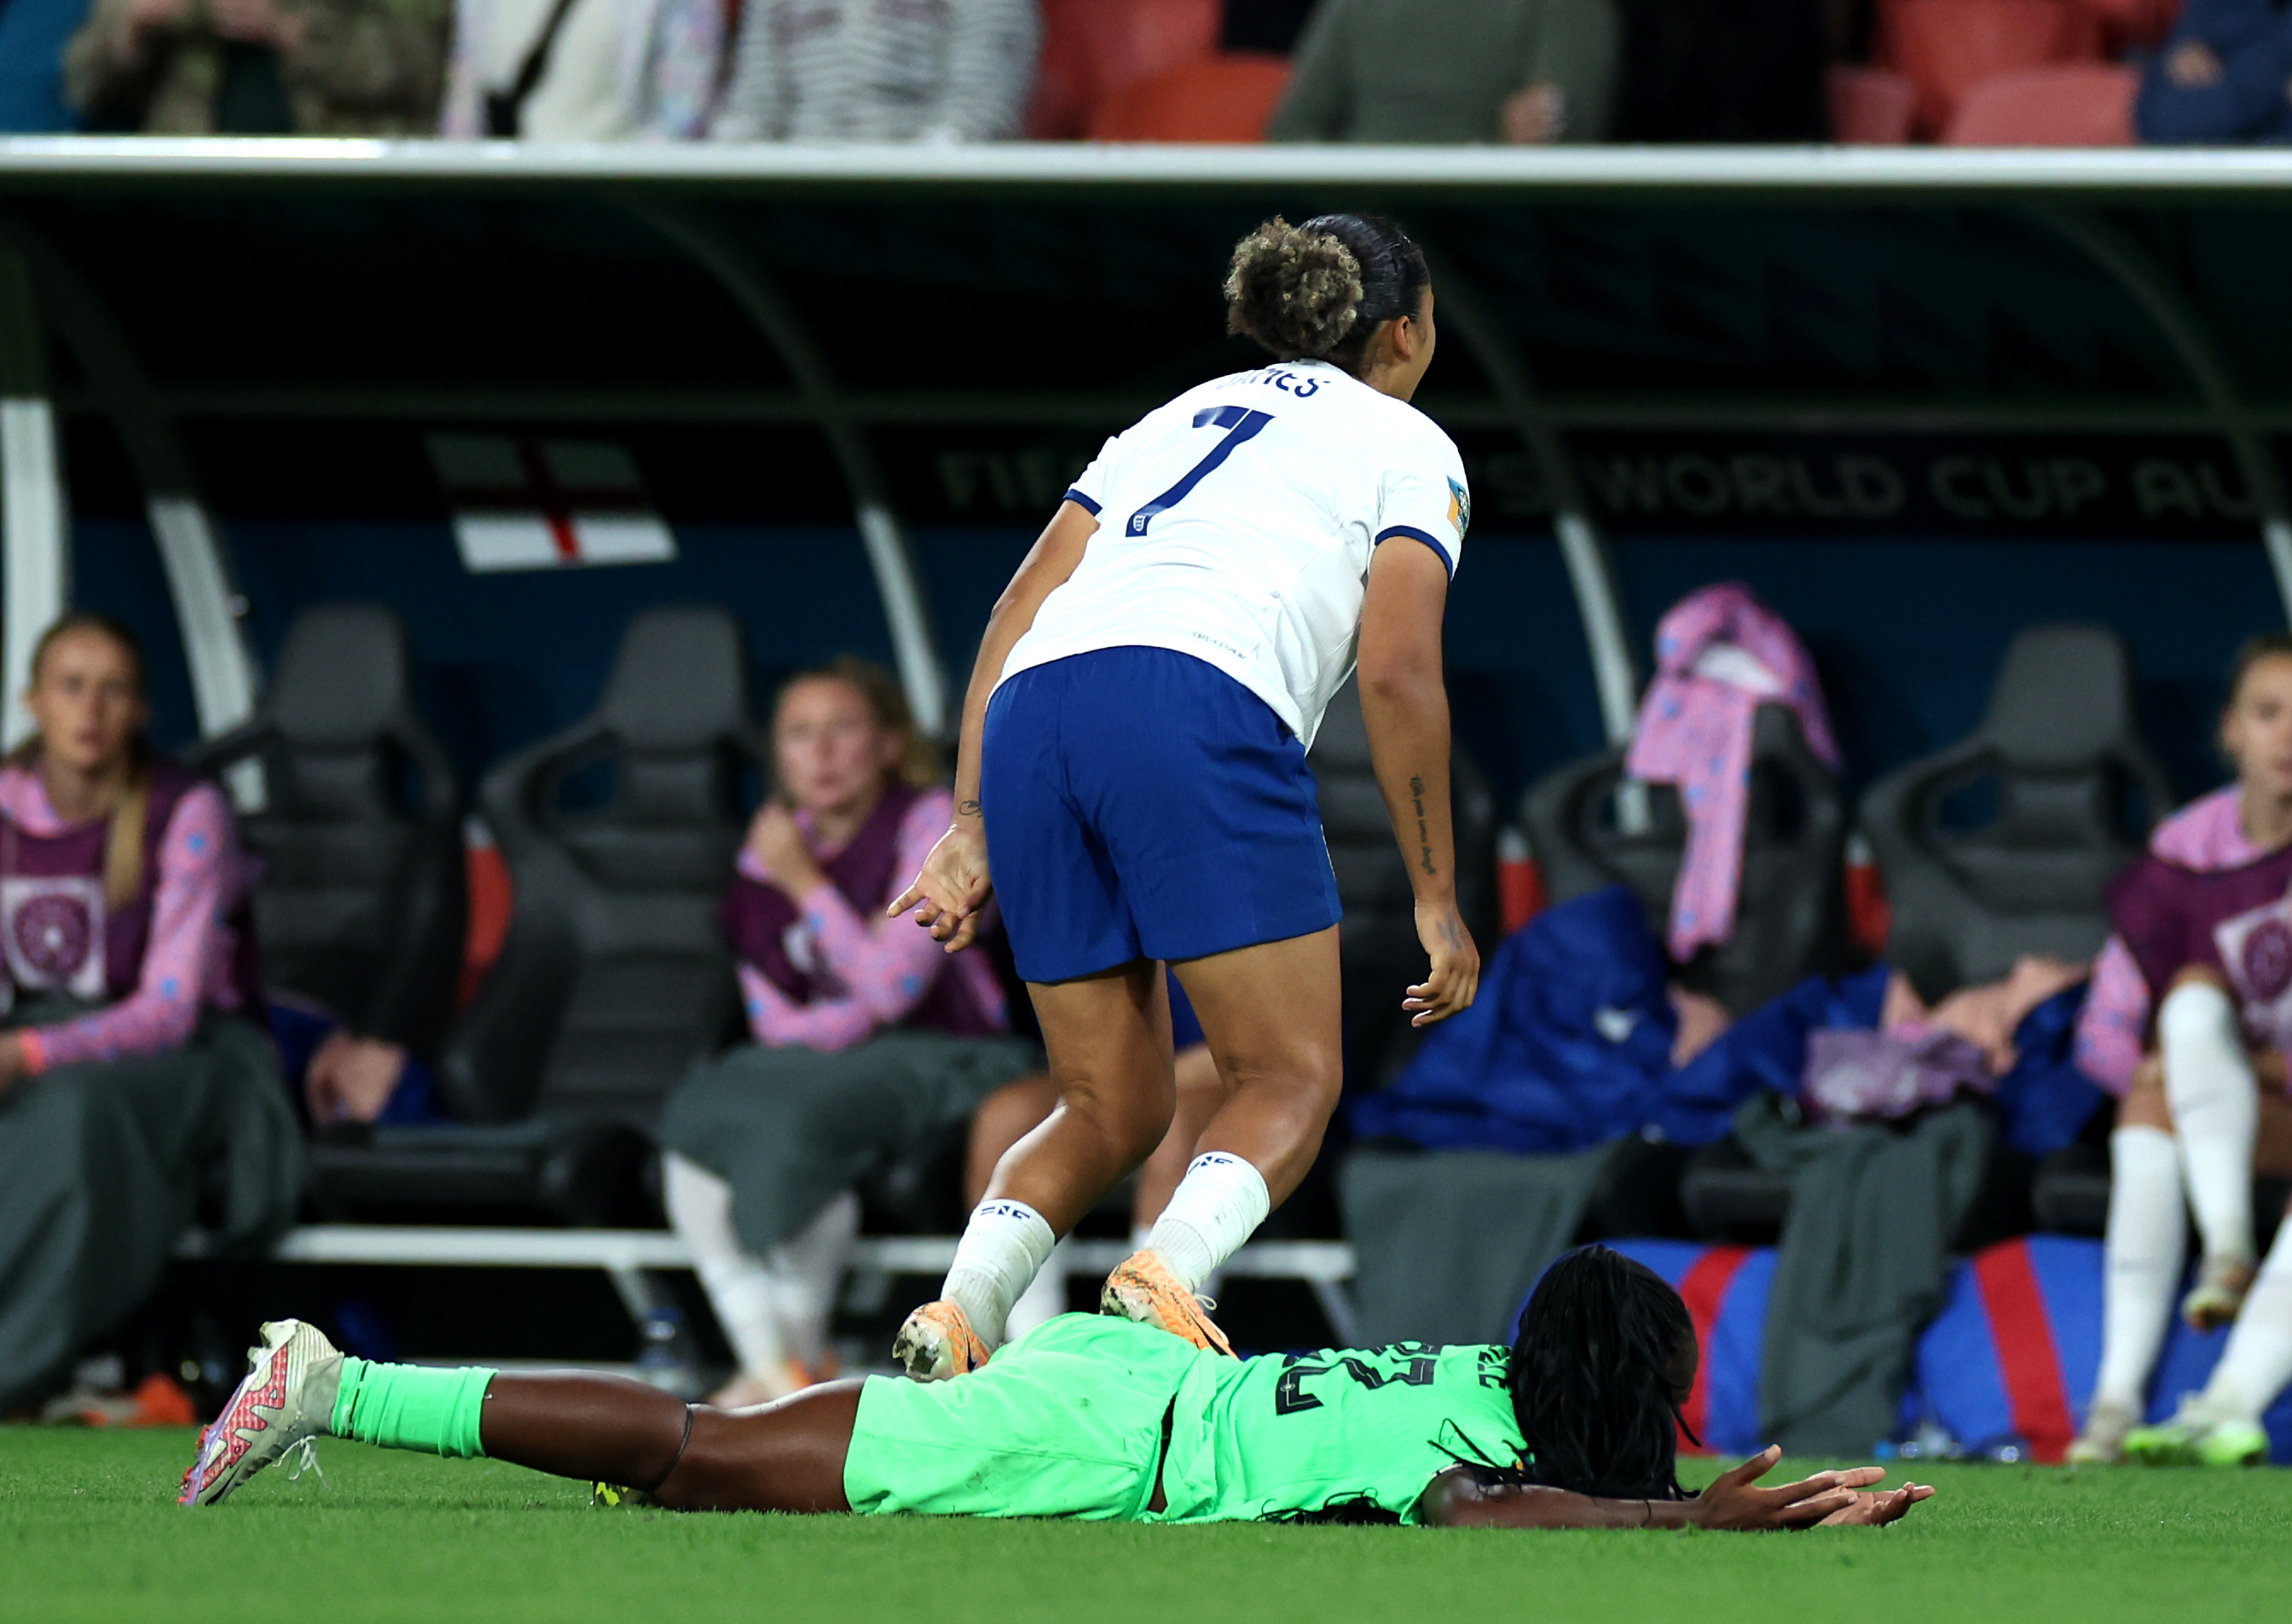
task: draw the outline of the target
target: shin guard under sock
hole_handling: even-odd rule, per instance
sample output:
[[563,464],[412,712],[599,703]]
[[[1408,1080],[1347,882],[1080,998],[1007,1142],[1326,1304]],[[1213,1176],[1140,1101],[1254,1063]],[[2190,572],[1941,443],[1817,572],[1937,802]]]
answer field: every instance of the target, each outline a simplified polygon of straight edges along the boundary
[[483,1367],[432,1368],[373,1362],[345,1355],[329,1430],[335,1435],[382,1446],[435,1453],[448,1458],[481,1457],[480,1419],[487,1388],[497,1371]]

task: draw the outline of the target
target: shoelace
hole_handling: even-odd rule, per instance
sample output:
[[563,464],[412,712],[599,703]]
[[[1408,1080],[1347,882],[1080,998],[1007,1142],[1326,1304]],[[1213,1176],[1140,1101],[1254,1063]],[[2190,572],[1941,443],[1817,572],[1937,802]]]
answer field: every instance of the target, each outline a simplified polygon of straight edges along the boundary
[[315,1475],[323,1488],[326,1484],[326,1477],[317,1455],[315,1436],[306,1436],[290,1449],[281,1460],[293,1462],[286,1473],[288,1482],[299,1481],[306,1471]]

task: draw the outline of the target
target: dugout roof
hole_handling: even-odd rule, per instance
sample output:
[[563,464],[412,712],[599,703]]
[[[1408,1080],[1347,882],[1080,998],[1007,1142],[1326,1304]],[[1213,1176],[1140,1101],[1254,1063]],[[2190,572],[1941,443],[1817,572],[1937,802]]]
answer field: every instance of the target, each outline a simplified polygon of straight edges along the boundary
[[1443,361],[1421,403],[1481,456],[1478,500],[1550,523],[1566,556],[1610,735],[1626,726],[1637,688],[1602,536],[1633,522],[1857,531],[2007,519],[2038,526],[2243,527],[2292,597],[2292,531],[2278,440],[2292,425],[2292,333],[2281,289],[2292,253],[2292,155],[2277,152],[1173,148],[763,149],[18,139],[0,142],[0,462],[5,481],[7,680],[68,590],[58,422],[89,414],[113,422],[160,543],[206,729],[243,715],[254,682],[198,447],[206,424],[371,422],[609,430],[643,443],[649,474],[687,478],[722,505],[855,525],[874,570],[904,678],[925,718],[945,720],[948,679],[905,537],[922,518],[1042,514],[1100,435],[1251,351],[1221,336],[1217,280],[1231,241],[1266,213],[1370,207],[1400,217],[1434,256]]

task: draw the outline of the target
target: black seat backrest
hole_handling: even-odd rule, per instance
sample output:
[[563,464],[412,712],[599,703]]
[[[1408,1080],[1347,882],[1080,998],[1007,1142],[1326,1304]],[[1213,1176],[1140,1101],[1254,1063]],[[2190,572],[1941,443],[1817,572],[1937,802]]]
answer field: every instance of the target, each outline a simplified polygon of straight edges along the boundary
[[252,758],[262,765],[265,807],[241,819],[242,840],[261,864],[253,907],[267,983],[324,1005],[354,1031],[387,1039],[433,1058],[452,1015],[462,954],[466,905],[458,790],[444,752],[415,712],[408,634],[397,615],[379,604],[345,603],[314,607],[295,617],[275,671],[250,720],[203,747],[200,769],[214,774]]
[[2102,888],[2141,848],[2148,826],[2171,804],[2169,785],[2138,729],[2132,661],[2123,639],[2105,626],[2045,625],[2023,631],[2008,649],[1982,723],[1962,743],[1901,768],[1874,784],[1864,800],[1860,824],[1884,879],[1893,921],[1886,956],[1931,1000],[1963,985],[2002,977],[2026,953],[2085,959],[2097,951],[2109,931]]
[[[1755,712],[1743,864],[1734,931],[1726,942],[1705,947],[1677,972],[1682,984],[1715,998],[1739,1016],[1811,975],[1836,970],[1844,957],[1844,806],[1831,771],[1805,743],[1795,712],[1780,704],[1764,704]],[[1561,903],[1620,882],[1637,895],[1659,940],[1667,933],[1671,902],[1688,835],[1675,788],[1626,782],[1623,751],[1618,747],[1555,770],[1531,786],[1521,804],[1521,817],[1551,900]]]
[[[1427,964],[1415,929],[1413,888],[1372,768],[1356,680],[1349,680],[1330,703],[1308,758],[1316,778],[1320,815],[1344,912],[1340,936],[1347,1076],[1351,1087],[1371,1088],[1382,1085],[1409,1028],[1400,1004],[1406,988],[1422,978]],[[1459,908],[1485,962],[1494,951],[1499,927],[1496,884],[1497,823],[1493,794],[1477,766],[1460,750],[1451,750],[1451,778]]]
[[[441,1075],[457,1111],[481,1121],[541,1115],[555,1120],[612,1120],[650,1129],[666,1094],[693,1063],[738,1033],[734,964],[717,921],[742,836],[740,776],[762,764],[740,630],[729,614],[709,607],[649,610],[630,624],[599,709],[584,721],[506,760],[486,777],[482,800],[515,888],[512,921],[501,959],[448,1045]],[[610,784],[593,806],[568,806],[579,790]]]

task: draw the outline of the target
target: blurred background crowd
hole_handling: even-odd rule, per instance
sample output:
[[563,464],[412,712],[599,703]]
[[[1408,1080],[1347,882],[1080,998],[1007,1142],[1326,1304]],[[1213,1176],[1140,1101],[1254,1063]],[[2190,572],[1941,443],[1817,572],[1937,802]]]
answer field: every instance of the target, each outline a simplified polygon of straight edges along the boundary
[[1041,140],[1508,143],[1822,141],[2064,146],[2274,142],[2292,133],[2292,20],[2272,0],[0,0],[0,131],[619,141],[964,141]]

